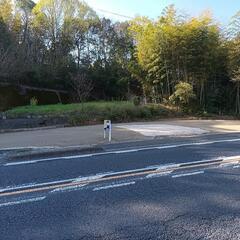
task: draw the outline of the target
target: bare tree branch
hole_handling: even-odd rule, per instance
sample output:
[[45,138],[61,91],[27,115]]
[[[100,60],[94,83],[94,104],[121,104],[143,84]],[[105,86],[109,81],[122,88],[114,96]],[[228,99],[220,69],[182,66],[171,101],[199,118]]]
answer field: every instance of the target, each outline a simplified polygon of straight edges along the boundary
[[86,74],[78,72],[76,75],[71,75],[71,86],[74,92],[75,97],[74,95],[76,101],[78,102],[82,102],[86,100],[90,95],[91,92],[93,88],[93,84],[91,80],[87,78]]

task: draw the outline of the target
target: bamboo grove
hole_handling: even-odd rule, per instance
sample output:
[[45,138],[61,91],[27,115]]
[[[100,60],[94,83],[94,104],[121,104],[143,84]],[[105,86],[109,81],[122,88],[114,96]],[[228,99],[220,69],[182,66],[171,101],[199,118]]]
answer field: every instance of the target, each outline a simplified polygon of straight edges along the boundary
[[208,112],[220,114],[240,114],[240,12],[235,15],[227,26],[220,25],[208,11],[196,17],[191,17],[177,10],[172,4],[159,13],[160,17],[153,20],[143,16],[139,16],[130,21],[118,22],[99,17],[84,1],[76,0],[40,0],[36,3],[30,0],[0,0],[0,83],[23,84],[32,86],[45,87],[73,91],[72,82],[79,74],[84,84],[78,84],[79,88],[91,89],[91,94],[85,95],[89,100],[130,99],[136,96],[146,102],[181,105],[186,111],[203,112]]

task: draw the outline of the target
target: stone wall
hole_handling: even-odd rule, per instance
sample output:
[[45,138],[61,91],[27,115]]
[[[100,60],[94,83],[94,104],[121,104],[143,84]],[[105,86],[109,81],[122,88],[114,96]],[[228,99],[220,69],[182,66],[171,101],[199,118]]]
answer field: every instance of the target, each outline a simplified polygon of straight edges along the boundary
[[32,117],[27,118],[23,118],[9,119],[1,118],[1,115],[0,117],[0,133],[5,131],[17,129],[24,129],[35,128],[53,126],[68,126],[68,118],[66,117],[44,117],[44,116],[37,118],[30,118]]

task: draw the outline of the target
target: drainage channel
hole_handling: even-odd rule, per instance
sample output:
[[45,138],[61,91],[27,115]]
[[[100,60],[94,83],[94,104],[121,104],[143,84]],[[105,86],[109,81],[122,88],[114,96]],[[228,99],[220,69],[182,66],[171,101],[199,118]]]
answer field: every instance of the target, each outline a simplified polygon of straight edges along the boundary
[[211,168],[219,165],[226,164],[238,164],[240,160],[240,157],[231,157],[233,158],[220,159],[200,161],[178,164],[162,165],[149,167],[140,169],[129,170],[120,172],[115,172],[102,175],[100,174],[92,176],[80,178],[64,180],[56,182],[45,183],[32,185],[31,187],[28,186],[24,187],[24,186],[19,189],[14,188],[12,189],[7,189],[3,191],[0,191],[0,197],[11,196],[23,194],[28,193],[41,192],[51,190],[58,188],[71,187],[77,186],[86,185],[114,180],[119,180],[121,179],[142,176],[152,174],[162,174],[170,172],[175,173],[181,171],[186,171],[198,169],[202,169]]

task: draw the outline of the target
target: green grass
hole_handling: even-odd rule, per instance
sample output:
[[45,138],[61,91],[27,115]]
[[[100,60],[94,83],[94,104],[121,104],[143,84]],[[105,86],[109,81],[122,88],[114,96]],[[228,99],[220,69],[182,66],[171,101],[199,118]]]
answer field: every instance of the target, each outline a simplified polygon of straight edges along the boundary
[[111,102],[88,102],[81,104],[59,104],[51,105],[31,106],[27,106],[17,107],[7,111],[6,113],[7,117],[12,118],[27,117],[31,116],[32,117],[46,116],[51,117],[67,117],[69,125],[75,125],[97,123],[102,121],[105,119],[110,119],[116,122],[126,122],[136,120],[145,120],[157,118],[175,116],[177,112],[161,105],[153,105],[135,106],[132,102],[122,101],[113,101]]
[[6,111],[6,114],[10,117],[19,117],[29,115],[48,115],[52,116],[55,115],[66,114],[91,110],[101,110],[113,108],[116,106],[121,107],[132,107],[134,103],[124,101],[120,102],[121,101],[117,102],[113,101],[111,102],[88,102],[81,104],[62,104],[44,105],[30,106],[32,105],[16,107],[10,110]]

